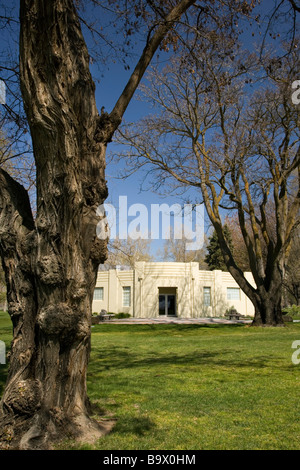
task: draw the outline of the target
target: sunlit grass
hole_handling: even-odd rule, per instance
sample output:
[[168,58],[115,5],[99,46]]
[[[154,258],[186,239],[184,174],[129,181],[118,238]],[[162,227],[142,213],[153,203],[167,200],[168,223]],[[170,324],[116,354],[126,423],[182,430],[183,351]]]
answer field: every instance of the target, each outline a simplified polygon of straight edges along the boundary
[[118,420],[112,433],[100,440],[97,449],[298,449],[300,432],[300,408],[297,393],[300,377],[300,369],[291,362],[292,342],[300,336],[299,325],[267,329],[232,326],[207,327],[190,325],[121,326],[102,325],[94,328],[92,354],[88,380],[90,398]]
[[[300,323],[294,323],[282,328],[257,328],[246,326],[223,325],[213,326],[181,325],[122,325],[104,324],[93,327],[91,359],[88,374],[88,393],[95,410],[101,413],[103,417],[117,419],[112,432],[100,440],[94,448],[106,450],[157,450],[238,449],[300,449],[300,407],[298,393],[300,382],[300,366],[292,363],[292,342],[300,339]],[[0,316],[0,335],[9,336],[6,320]],[[0,388],[3,384],[6,369],[0,366]],[[74,448],[72,443],[67,443],[64,448]]]

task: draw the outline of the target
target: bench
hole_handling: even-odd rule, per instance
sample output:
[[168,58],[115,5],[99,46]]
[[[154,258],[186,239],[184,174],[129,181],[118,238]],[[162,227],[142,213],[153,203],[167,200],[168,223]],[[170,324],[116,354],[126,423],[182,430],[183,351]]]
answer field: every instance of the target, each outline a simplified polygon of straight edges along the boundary
[[100,314],[99,317],[100,317],[100,321],[111,320],[114,316],[114,314]]
[[111,320],[114,316],[114,314],[106,313],[108,312],[102,313],[101,312],[96,316],[92,316],[92,325],[96,325],[106,320]]
[[238,320],[243,316],[239,313],[238,313],[236,309],[231,309],[226,315],[225,313],[226,318],[227,316],[229,320]]
[[227,314],[229,315],[225,315],[227,316],[229,320],[238,320],[242,317],[241,316],[240,314]]

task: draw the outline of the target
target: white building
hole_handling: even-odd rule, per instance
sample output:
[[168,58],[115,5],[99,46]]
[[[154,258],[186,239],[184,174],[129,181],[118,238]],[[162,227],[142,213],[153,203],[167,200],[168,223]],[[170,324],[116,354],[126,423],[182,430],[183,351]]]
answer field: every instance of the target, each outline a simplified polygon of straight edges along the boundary
[[[132,317],[141,318],[156,318],[162,316],[174,316],[181,318],[222,317],[228,308],[233,307],[242,315],[254,316],[254,309],[253,305],[228,272],[217,271],[199,271],[198,263],[152,262],[136,262],[134,270],[125,270],[115,269],[107,271],[99,271],[94,295],[93,312],[99,312],[103,310],[113,313],[129,313]],[[245,273],[249,282],[253,283],[252,273]]]

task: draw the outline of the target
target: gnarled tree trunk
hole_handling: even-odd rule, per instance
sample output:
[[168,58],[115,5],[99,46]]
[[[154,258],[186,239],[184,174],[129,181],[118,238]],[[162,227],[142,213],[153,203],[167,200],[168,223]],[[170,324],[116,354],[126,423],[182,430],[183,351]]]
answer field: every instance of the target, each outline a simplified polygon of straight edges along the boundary
[[112,135],[108,119],[104,125],[96,109],[93,83],[89,70],[89,58],[75,10],[71,1],[64,0],[52,2],[23,0],[21,4],[21,34],[20,57],[21,87],[32,136],[37,172],[37,215],[34,223],[26,192],[5,173],[1,171],[3,190],[0,195],[2,223],[1,251],[8,288],[9,312],[14,322],[14,339],[12,345],[9,377],[2,401],[3,433],[10,437],[12,427],[16,430],[15,421],[27,424],[22,429],[21,448],[42,447],[61,430],[85,432],[87,426],[90,433],[100,436],[101,428],[92,423],[88,416],[86,386],[86,372],[89,358],[90,342],[91,307],[98,265],[106,259],[106,242],[96,238],[97,208],[108,197],[104,174],[106,145]]
[[278,261],[273,263],[272,273],[267,277],[268,283],[265,282],[258,286],[254,294],[251,299],[255,308],[255,314],[253,322],[253,326],[284,326],[284,322],[282,312],[282,297],[283,271],[279,267]]
[[0,168],[0,252],[6,277],[8,297],[8,309],[13,321],[14,335],[11,351],[9,374],[0,409],[0,441],[2,448],[15,447],[23,449],[38,448],[45,449],[55,438],[67,434],[93,440],[102,435],[107,429],[89,418],[89,406],[86,388],[86,374],[90,350],[91,307],[98,266],[107,258],[106,240],[97,239],[96,229],[100,219],[96,209],[106,200],[105,161],[106,148],[159,44],[181,15],[196,0],[181,0],[155,30],[148,41],[139,61],[111,114],[98,114],[95,101],[95,88],[89,69],[89,56],[82,34],[77,14],[72,0],[21,0],[20,17],[20,73],[22,94],[32,137],[37,173],[37,213],[34,220],[26,191]]

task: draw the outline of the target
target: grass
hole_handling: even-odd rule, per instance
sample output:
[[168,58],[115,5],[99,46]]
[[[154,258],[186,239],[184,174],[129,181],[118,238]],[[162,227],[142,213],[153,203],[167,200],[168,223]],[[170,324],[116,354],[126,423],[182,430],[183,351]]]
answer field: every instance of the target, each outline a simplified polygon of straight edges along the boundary
[[[257,449],[269,450],[278,449],[300,449],[300,405],[298,395],[300,380],[300,365],[294,365],[291,359],[293,341],[300,340],[300,323],[294,323],[282,328],[260,328],[232,325],[201,326],[193,325],[124,325],[102,324],[93,327],[91,360],[88,375],[88,392],[92,403],[108,417],[114,417],[117,421],[113,431],[98,442],[93,449],[106,450],[144,450]],[[9,340],[7,318],[0,314],[0,339]],[[0,365],[0,393],[6,371]],[[63,448],[76,448],[69,441]]]

